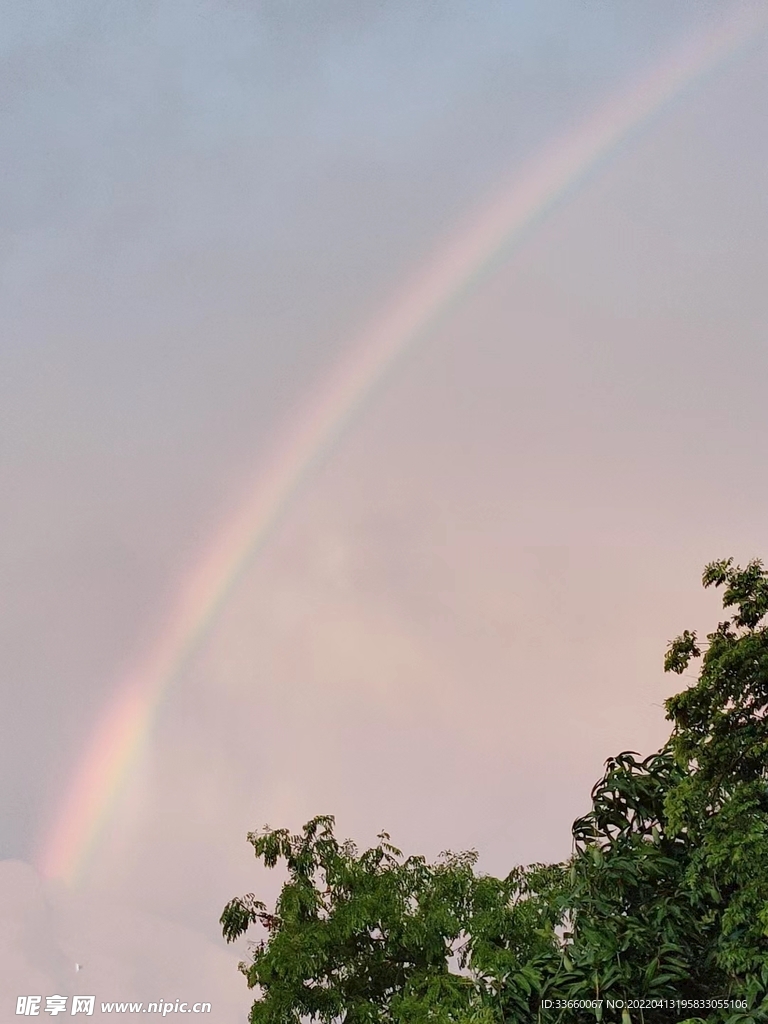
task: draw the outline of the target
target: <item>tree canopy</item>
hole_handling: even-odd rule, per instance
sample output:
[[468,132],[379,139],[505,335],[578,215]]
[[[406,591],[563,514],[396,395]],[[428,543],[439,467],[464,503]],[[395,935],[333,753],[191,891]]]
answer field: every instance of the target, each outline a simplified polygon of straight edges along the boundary
[[516,867],[503,879],[476,872],[476,853],[445,854],[435,863],[399,852],[383,832],[376,846],[363,852],[335,837],[333,817],[314,817],[298,835],[268,828],[248,836],[257,858],[270,868],[282,863],[288,876],[272,911],[252,894],[231,900],[220,918],[225,938],[232,942],[257,925],[263,930],[242,970],[255,994],[249,1020],[254,1024],[518,1024],[567,1022],[731,1024],[768,1021],[768,683],[768,573],[757,559],[741,569],[730,559],[710,563],[703,573],[703,586],[722,588],[723,606],[730,614],[703,641],[687,630],[668,646],[664,669],[679,675],[700,658],[697,682],[665,703],[672,734],[663,749],[646,757],[627,751],[607,760],[605,773],[592,790],[590,811],[573,824],[573,853],[567,863]]

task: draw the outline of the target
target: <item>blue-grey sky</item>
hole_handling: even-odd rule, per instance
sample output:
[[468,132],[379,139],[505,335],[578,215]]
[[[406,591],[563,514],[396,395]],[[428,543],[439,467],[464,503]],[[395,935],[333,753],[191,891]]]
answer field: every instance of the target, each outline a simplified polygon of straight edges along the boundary
[[[120,679],[161,633],[184,574],[250,490],[274,448],[359,335],[425,260],[437,242],[538,152],[724,12],[723,4],[684,2],[330,2],[6,3],[0,30],[0,427],[3,741],[0,745],[0,893],[8,902],[0,998],[34,984],[58,986],[80,947],[101,958],[94,980],[102,997],[152,999],[179,942],[188,950],[189,974],[168,974],[168,990],[207,979],[225,1022],[249,1003],[217,937],[216,917],[228,896],[254,886],[244,832],[267,821],[296,827],[314,812],[338,813],[342,831],[365,844],[383,827],[410,851],[477,846],[487,869],[568,854],[570,820],[583,809],[604,757],[628,747],[650,750],[664,739],[662,651],[681,628],[716,622],[716,600],[697,589],[701,565],[711,557],[761,555],[768,490],[764,475],[768,202],[766,43],[760,39],[677,97],[635,133],[387,379],[289,509],[276,536],[233,594],[207,644],[170,693],[120,809],[75,893],[40,884],[30,863],[84,744]],[[50,936],[35,965],[34,934],[43,919]],[[119,942],[107,922],[132,907]]]

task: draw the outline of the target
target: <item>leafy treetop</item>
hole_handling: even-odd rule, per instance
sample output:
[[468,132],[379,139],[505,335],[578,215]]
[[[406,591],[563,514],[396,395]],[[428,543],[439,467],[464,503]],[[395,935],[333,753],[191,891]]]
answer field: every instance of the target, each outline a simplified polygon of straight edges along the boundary
[[[607,760],[605,774],[592,791],[590,811],[573,824],[574,853],[566,864],[518,866],[502,879],[476,873],[476,853],[445,854],[433,865],[421,857],[404,857],[383,832],[376,847],[360,853],[352,843],[336,840],[333,817],[316,817],[297,835],[269,828],[248,837],[256,855],[268,868],[283,863],[288,876],[273,911],[251,894],[229,901],[220,922],[229,942],[260,925],[262,936],[241,968],[256,996],[250,1015],[251,1024],[527,1024],[541,1022],[679,1024],[768,1022],[768,626],[768,575],[758,560],[741,569],[729,558],[706,566],[702,584],[723,589],[723,606],[733,613],[701,642],[688,630],[669,645],[664,668],[678,674],[701,657],[697,683],[665,702],[673,732],[662,750],[646,758],[628,751]],[[646,1000],[642,1010],[609,1007],[622,999]],[[688,1010],[668,1001],[689,1000]]]

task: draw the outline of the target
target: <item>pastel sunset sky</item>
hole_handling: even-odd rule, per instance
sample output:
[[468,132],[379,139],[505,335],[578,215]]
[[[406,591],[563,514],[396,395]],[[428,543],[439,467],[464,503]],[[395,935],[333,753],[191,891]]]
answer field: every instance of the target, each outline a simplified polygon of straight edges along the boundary
[[334,388],[366,340],[450,239],[618,96],[631,95],[675,54],[753,20],[759,4],[639,0],[621,2],[393,0],[55,2],[30,0],[3,13],[0,107],[3,167],[0,381],[0,538],[3,740],[0,746],[0,998],[88,990],[101,999],[210,999],[213,1023],[245,1020],[250,997],[216,922],[231,895],[276,886],[257,871],[244,834],[267,823],[297,828],[314,813],[336,814],[340,832],[366,846],[384,828],[408,853],[477,848],[484,871],[568,856],[571,820],[584,811],[605,757],[624,749],[652,752],[667,736],[662,700],[681,683],[662,674],[663,648],[680,630],[715,625],[718,599],[697,584],[705,561],[731,554],[742,561],[765,553],[768,206],[768,41],[758,29],[684,82],[603,153],[527,231],[372,383],[353,410],[338,405],[338,431],[318,439],[304,472],[178,670],[168,675],[68,882],[47,869],[55,826],[108,710],[168,635],[187,584],[278,466],[297,427]]

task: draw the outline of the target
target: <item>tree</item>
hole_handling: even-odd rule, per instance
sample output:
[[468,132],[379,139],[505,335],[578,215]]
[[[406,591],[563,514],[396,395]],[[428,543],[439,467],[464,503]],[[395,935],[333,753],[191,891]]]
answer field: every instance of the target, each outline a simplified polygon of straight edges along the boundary
[[249,1019],[255,1024],[285,1024],[306,1019],[347,1024],[491,1022],[502,997],[500,978],[509,979],[521,1009],[528,1010],[538,978],[529,965],[532,954],[549,955],[556,945],[553,896],[562,889],[563,871],[557,866],[514,871],[504,881],[474,873],[476,853],[446,854],[434,865],[419,857],[404,858],[383,833],[377,846],[360,854],[352,843],[338,843],[332,817],[317,817],[304,826],[301,836],[268,829],[248,836],[257,856],[269,868],[283,861],[289,874],[272,914],[252,894],[230,901],[221,918],[225,937],[232,941],[258,922],[268,935],[252,949],[252,963],[241,965],[250,986],[260,990]]
[[[768,1021],[768,626],[768,576],[759,560],[740,568],[727,559],[706,566],[702,583],[723,588],[723,606],[735,612],[702,642],[688,630],[668,646],[665,670],[681,674],[704,651],[697,684],[666,701],[673,732],[666,746],[648,758],[627,751],[608,760],[604,776],[593,789],[591,811],[573,824],[574,851],[568,863],[515,868],[503,880],[475,873],[476,853],[446,854],[434,864],[401,854],[382,833],[377,846],[364,852],[335,838],[333,817],[313,818],[298,836],[270,828],[248,836],[257,856],[269,868],[283,861],[289,875],[272,913],[251,894],[228,903],[220,922],[230,942],[258,924],[266,931],[242,970],[257,994],[250,1016],[252,1024],[298,1024],[301,1020],[350,1024],[511,1024],[639,1020],[647,1024],[705,1021],[709,1024]],[[645,1001],[637,1010],[620,1004],[632,999]]]
[[[758,559],[741,568],[728,559],[711,563],[704,571],[703,585],[723,588],[723,607],[735,612],[707,636],[700,674],[696,685],[666,701],[668,716],[675,723],[670,745],[683,776],[671,790],[667,801],[672,829],[688,836],[694,850],[688,875],[699,902],[701,917],[709,923],[713,934],[713,955],[731,990],[747,997],[758,1019],[768,1019],[768,628],[764,623],[768,605],[768,575]],[[695,633],[687,632],[671,644],[666,661],[667,668],[681,674],[692,659],[702,656]]]
[[[651,1004],[670,999],[696,1000],[721,990],[711,954],[710,930],[701,919],[688,876],[693,847],[686,833],[670,829],[666,799],[684,777],[668,748],[641,761],[629,751],[608,760],[605,776],[592,790],[592,810],[572,826],[575,844],[566,899],[571,925],[562,951],[569,970],[555,988],[562,999],[585,999],[588,992],[593,998],[641,999]],[[648,1022],[670,1020],[666,1005],[646,1007],[642,1018]]]

